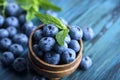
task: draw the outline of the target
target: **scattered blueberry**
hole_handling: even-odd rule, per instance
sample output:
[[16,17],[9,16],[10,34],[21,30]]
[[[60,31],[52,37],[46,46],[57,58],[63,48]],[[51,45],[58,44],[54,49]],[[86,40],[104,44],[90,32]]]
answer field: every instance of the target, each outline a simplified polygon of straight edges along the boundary
[[36,28],[31,21],[24,23],[23,28],[22,26],[22,31],[29,37],[32,31]]
[[23,45],[21,46],[26,46],[28,43],[28,38],[25,34],[21,33],[17,34],[13,37],[13,42],[16,43]]
[[80,49],[80,45],[77,40],[71,40],[68,46],[68,47],[72,49],[76,52],[78,52]]
[[5,22],[5,26],[12,26],[18,28],[19,26],[19,22],[17,18],[15,17],[10,17],[6,18]]
[[22,31],[25,32],[26,32],[26,29],[27,31],[29,27],[30,28],[34,26],[32,22],[31,21],[24,23],[24,25],[22,27]]
[[69,48],[67,49],[62,53],[61,58],[62,62],[65,63],[69,63],[75,60],[76,56],[76,55],[75,51]]
[[16,36],[17,30],[15,27],[10,26],[7,28],[8,34],[9,32],[9,37],[11,37],[12,38],[15,34]]
[[84,56],[86,57],[83,57],[79,66],[81,69],[85,70],[89,69],[92,65],[92,61],[90,57],[88,56]]
[[0,49],[3,50],[8,50],[12,43],[10,39],[8,38],[2,38],[0,41]]
[[26,21],[26,15],[25,14],[21,14],[18,19],[19,19],[20,24],[23,25]]
[[18,16],[20,13],[20,8],[18,4],[14,3],[11,3],[7,4],[7,5],[5,9],[5,14],[8,16]]
[[71,40],[70,36],[68,34],[66,38],[65,37],[65,41],[68,45]]
[[48,79],[44,77],[40,77],[35,75],[32,80],[46,80]]
[[20,58],[16,58],[13,63],[13,65],[12,65],[14,70],[18,72],[21,72],[26,70],[27,68],[27,63],[26,59],[22,58],[18,57]]
[[39,46],[41,50],[46,52],[49,51],[53,49],[55,43],[55,39],[51,37],[45,37],[41,38],[41,40],[39,42]]
[[8,65],[6,66],[11,65],[15,58],[12,52],[4,52],[2,55],[2,60],[3,64]]
[[39,41],[42,37],[43,35],[42,34],[42,30],[36,30],[33,36],[33,38],[35,41]]
[[24,49],[23,49],[22,45],[18,44],[12,44],[9,49],[14,55],[16,57],[20,56],[23,52]]
[[89,40],[93,39],[94,35],[93,29],[90,27],[87,27],[83,28],[83,38],[82,39],[86,41]]
[[4,38],[9,36],[9,34],[7,30],[5,29],[0,29],[0,39]]
[[45,53],[44,57],[44,61],[50,64],[58,64],[60,61],[60,54],[55,52],[48,52],[46,53]]
[[58,28],[52,24],[49,24],[43,27],[43,33],[45,36],[49,36],[53,37],[57,34],[55,33],[58,33]]
[[55,51],[59,53],[60,54],[62,54],[68,47],[67,43],[65,42],[63,46],[60,46],[60,45],[56,43],[55,46]]
[[4,23],[5,19],[1,14],[0,16],[0,27],[2,27]]
[[78,26],[72,26],[74,27],[70,27],[70,36],[72,39],[79,40],[83,37],[83,33],[82,29]]

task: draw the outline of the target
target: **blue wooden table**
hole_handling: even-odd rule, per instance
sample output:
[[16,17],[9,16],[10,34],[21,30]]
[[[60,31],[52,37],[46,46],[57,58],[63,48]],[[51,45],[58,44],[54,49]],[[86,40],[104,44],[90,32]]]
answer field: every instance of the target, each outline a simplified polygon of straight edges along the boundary
[[[91,68],[89,70],[85,71],[79,70],[79,69],[69,76],[62,78],[62,80],[120,80],[120,0],[53,0],[54,3],[59,6],[63,9],[63,11],[58,13],[58,14],[66,20],[68,21],[69,25],[78,25],[82,28],[86,26],[91,26],[93,29],[95,33],[95,35],[94,39],[90,41],[84,42],[84,46],[83,55],[88,55],[92,58],[93,64]],[[31,72],[26,72],[25,74],[21,75],[19,75],[12,71],[8,68],[5,68],[1,66],[2,65],[0,61],[0,79],[1,80],[32,80],[33,74],[29,73]]]

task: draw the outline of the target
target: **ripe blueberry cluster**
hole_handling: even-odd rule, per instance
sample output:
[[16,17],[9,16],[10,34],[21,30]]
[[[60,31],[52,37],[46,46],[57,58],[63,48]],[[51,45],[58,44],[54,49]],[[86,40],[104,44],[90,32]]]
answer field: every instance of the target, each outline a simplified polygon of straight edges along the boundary
[[0,45],[1,43],[0,47],[0,51],[2,52],[1,62],[2,60],[3,65],[7,66],[9,66],[7,67],[12,66],[15,71],[20,72],[24,71],[26,70],[28,65],[27,66],[27,61],[25,57],[25,56],[23,58],[23,55],[25,55],[27,54],[24,54],[25,49],[28,47],[28,38],[31,33],[35,28],[35,27],[31,21],[27,22],[26,21],[25,16],[26,18],[26,12],[22,10],[18,4],[14,3],[9,3],[5,8],[5,16],[7,17],[5,17],[2,15],[0,15]]
[[77,55],[77,54],[80,50],[80,45],[78,41],[81,39],[82,39],[83,33],[81,29],[79,28],[81,27],[76,26],[74,27],[70,27],[70,31],[68,35],[66,37],[64,43],[64,45],[62,46],[58,44],[55,38],[55,36],[59,31],[59,30],[55,25],[51,24],[46,24],[48,25],[45,25],[34,33],[33,36],[33,50],[39,58],[48,63],[51,64],[57,65],[62,64],[66,64],[71,62],[74,61]]

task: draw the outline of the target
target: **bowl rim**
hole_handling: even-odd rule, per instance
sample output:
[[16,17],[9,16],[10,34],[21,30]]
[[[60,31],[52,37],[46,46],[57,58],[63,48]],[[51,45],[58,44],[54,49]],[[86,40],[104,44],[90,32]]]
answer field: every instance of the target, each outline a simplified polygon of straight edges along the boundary
[[[57,68],[68,66],[74,64],[74,62],[76,62],[77,58],[78,60],[80,55],[81,57],[83,47],[83,43],[81,38],[79,41],[80,47],[80,51],[79,51],[77,56],[75,60],[67,64],[63,64],[57,65],[47,63],[39,58],[36,54],[36,52],[35,54],[32,48],[32,38],[35,31],[38,30],[46,24],[42,24],[40,25],[35,29],[34,29],[30,35],[29,41],[29,45],[28,43],[30,53],[29,54],[31,53],[33,57],[34,56],[37,60],[38,61],[47,66],[54,67],[59,67]],[[68,24],[67,27],[69,28]]]

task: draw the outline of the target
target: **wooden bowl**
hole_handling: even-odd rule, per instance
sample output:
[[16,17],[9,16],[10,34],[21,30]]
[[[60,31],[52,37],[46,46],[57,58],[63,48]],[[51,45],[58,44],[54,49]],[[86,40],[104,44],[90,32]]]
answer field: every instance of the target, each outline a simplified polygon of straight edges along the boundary
[[79,65],[81,61],[82,55],[82,51],[83,45],[82,44],[82,40],[79,41],[80,47],[80,51],[79,51],[77,56],[75,60],[72,62],[68,64],[57,65],[49,64],[40,59],[33,51],[32,46],[32,37],[35,31],[43,27],[45,25],[43,24],[41,25],[34,30],[31,34],[29,40],[29,50],[28,59],[32,67],[39,75],[44,75],[42,76],[48,77],[48,78],[53,80],[58,79],[65,76],[69,75],[75,71]]

